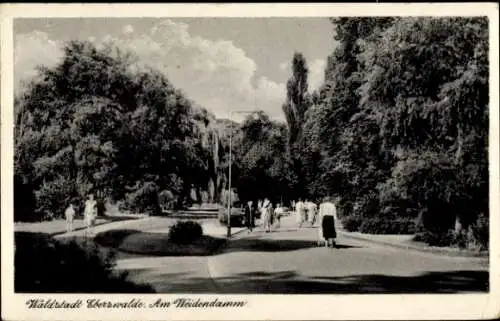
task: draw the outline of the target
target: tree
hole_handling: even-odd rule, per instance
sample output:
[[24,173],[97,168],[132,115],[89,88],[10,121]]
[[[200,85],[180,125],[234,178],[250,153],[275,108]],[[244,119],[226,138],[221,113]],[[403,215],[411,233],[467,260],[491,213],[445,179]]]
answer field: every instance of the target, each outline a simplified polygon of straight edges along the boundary
[[308,70],[307,63],[304,57],[301,53],[294,53],[292,61],[292,75],[287,84],[287,91],[286,100],[282,107],[283,111],[285,115],[288,128],[287,154],[288,162],[293,170],[293,174],[296,178],[295,189],[291,191],[291,197],[304,196],[305,191],[302,187],[307,185],[301,172],[302,163],[300,155],[302,130],[306,113],[311,104],[312,99],[308,93]]
[[235,152],[237,162],[239,169],[239,179],[235,181],[238,194],[242,200],[255,200],[267,197],[275,201],[286,200],[290,192],[290,178],[287,160],[284,156],[286,152],[287,133],[285,125],[271,121],[268,116],[263,112],[259,112],[247,117],[241,126],[241,132],[235,139],[235,145],[240,147]]
[[286,101],[283,107],[283,111],[285,114],[288,126],[289,133],[288,140],[289,145],[292,146],[299,138],[304,116],[309,106],[307,89],[308,91],[308,69],[306,61],[304,57],[301,53],[295,53],[292,60],[292,76],[287,83],[287,92]]
[[303,145],[302,175],[306,177],[309,193],[313,195],[333,194],[339,197],[341,215],[358,215],[368,218],[376,216],[383,218],[380,222],[399,216],[418,218],[424,230],[442,236],[455,226],[457,236],[462,229],[485,230],[484,218],[488,210],[487,138],[488,128],[488,43],[487,20],[479,18],[332,18],[335,30],[336,50],[328,57],[325,72],[325,80],[314,100],[314,105],[305,116],[302,136],[308,138]]
[[[416,157],[426,159],[423,171],[413,173],[420,182],[417,186],[428,186],[425,193],[404,193],[412,195],[414,204],[419,204],[422,218],[427,228],[442,231],[452,227],[456,216],[458,224],[466,227],[474,222],[479,214],[487,211],[487,155],[486,151],[488,96],[488,77],[486,52],[487,44],[487,22],[483,19],[426,19],[400,19],[371,45],[366,46],[363,59],[368,72],[362,90],[362,107],[375,113],[385,149],[402,150],[398,155],[398,166],[410,166]],[[433,190],[430,184],[440,176],[446,178]],[[452,212],[451,218],[444,214]],[[433,204],[439,207],[432,208]]]
[[117,201],[126,200],[130,209],[144,208],[138,197],[145,197],[150,211],[159,212],[158,193],[166,190],[183,197],[187,188],[197,184],[196,175],[207,170],[199,157],[201,142],[190,102],[183,93],[175,89],[164,75],[150,68],[137,68],[134,57],[112,46],[97,48],[92,43],[72,41],[65,46],[62,60],[53,68],[40,68],[39,75],[32,80],[16,100],[16,157],[15,162],[16,192],[36,196],[35,217],[40,218],[44,215],[61,216],[70,199],[81,205],[87,193],[95,193],[100,198],[107,198]]

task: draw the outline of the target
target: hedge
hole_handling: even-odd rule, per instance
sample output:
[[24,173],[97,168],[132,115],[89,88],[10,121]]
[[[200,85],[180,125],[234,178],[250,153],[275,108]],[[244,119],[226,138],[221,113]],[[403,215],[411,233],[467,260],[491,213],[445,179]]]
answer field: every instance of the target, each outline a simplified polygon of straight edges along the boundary
[[367,218],[363,218],[362,216],[349,216],[343,219],[343,225],[346,230],[350,232],[359,232],[369,234],[415,234],[415,221],[411,218],[387,218],[383,217]]

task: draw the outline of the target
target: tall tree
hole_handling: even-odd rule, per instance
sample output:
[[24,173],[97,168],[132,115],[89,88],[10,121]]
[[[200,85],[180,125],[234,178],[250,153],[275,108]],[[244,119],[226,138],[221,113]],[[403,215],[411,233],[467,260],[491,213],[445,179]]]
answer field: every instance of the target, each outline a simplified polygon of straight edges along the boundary
[[287,149],[288,153],[286,155],[287,161],[292,169],[295,183],[295,187],[292,191],[291,197],[304,196],[306,192],[305,188],[306,184],[304,176],[301,169],[302,167],[301,153],[299,151],[301,148],[301,140],[302,130],[305,119],[305,115],[311,104],[311,99],[308,93],[308,67],[304,56],[300,53],[295,52],[293,57],[291,66],[292,72],[292,76],[287,82],[287,89],[286,100],[282,107],[287,122],[288,136]]
[[292,76],[287,82],[287,92],[286,101],[283,107],[283,111],[286,117],[289,132],[288,140],[289,146],[293,146],[299,138],[305,114],[309,106],[308,91],[308,67],[304,56],[300,53],[294,53],[292,61]]

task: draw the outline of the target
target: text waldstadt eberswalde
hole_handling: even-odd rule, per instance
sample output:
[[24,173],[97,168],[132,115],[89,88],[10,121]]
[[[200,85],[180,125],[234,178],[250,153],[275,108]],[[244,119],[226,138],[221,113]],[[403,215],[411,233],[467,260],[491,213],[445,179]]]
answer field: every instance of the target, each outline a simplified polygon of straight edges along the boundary
[[154,299],[147,303],[142,299],[138,298],[134,298],[127,301],[116,301],[104,300],[92,298],[87,300],[77,299],[72,301],[70,300],[43,299],[31,299],[26,301],[26,306],[30,309],[77,309],[81,308],[98,309],[121,308],[125,309],[160,308],[238,308],[245,307],[248,303],[245,301],[238,301],[222,300],[218,298],[210,299],[177,298],[173,300]]

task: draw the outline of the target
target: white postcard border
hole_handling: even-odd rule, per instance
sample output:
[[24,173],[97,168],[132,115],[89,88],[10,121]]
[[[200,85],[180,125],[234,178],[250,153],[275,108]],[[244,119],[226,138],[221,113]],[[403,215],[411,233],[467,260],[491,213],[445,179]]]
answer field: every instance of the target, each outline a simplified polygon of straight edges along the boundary
[[[444,4],[214,4],[166,4],[150,5],[128,4],[68,4],[64,5],[46,4],[0,5],[1,25],[1,138],[1,162],[2,256],[2,318],[9,320],[107,320],[134,319],[161,320],[169,319],[190,320],[238,320],[285,319],[292,320],[315,319],[343,320],[366,319],[470,319],[498,317],[500,312],[499,259],[500,234],[499,203],[499,167],[498,52],[498,5],[491,3],[477,3],[461,4],[448,3]],[[73,295],[69,294],[27,295],[13,293],[13,112],[13,17],[200,17],[204,16],[219,17],[315,17],[342,16],[394,16],[488,16],[490,20],[490,142],[489,150],[490,166],[490,294],[416,295],[199,295],[188,294],[114,295]],[[82,308],[73,310],[42,309],[26,309],[26,300],[34,298],[55,298],[69,300],[98,298],[116,301],[138,298],[150,304],[158,298],[168,301],[182,297],[238,301],[243,300],[248,303],[242,308],[97,309]]]

